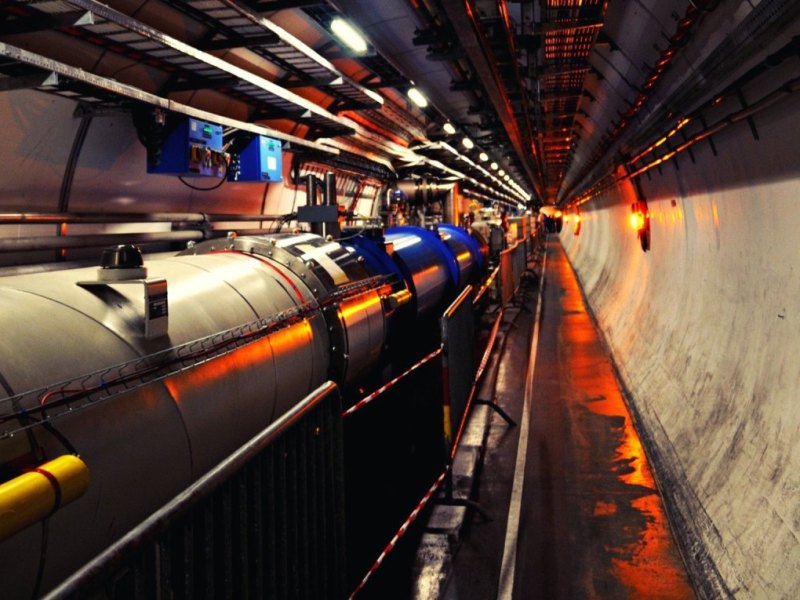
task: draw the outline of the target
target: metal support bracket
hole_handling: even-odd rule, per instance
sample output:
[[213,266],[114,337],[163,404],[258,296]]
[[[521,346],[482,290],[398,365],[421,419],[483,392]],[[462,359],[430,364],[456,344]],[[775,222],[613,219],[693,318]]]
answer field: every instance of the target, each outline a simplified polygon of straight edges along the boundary
[[151,339],[157,338],[168,334],[168,287],[166,278],[149,278],[147,279],[131,279],[115,281],[81,281],[76,284],[86,289],[97,288],[109,288],[113,285],[133,284],[143,286],[144,298],[144,339]]

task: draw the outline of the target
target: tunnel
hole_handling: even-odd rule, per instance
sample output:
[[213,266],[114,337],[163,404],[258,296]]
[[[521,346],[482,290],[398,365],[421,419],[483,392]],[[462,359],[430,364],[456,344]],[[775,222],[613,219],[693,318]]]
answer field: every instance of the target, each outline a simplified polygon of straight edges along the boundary
[[796,272],[800,159],[800,3],[788,0],[116,0],[7,0],[0,7],[0,582],[8,598],[181,597],[470,599],[475,598],[794,598],[800,596],[800,412],[794,404],[800,377],[800,275]]

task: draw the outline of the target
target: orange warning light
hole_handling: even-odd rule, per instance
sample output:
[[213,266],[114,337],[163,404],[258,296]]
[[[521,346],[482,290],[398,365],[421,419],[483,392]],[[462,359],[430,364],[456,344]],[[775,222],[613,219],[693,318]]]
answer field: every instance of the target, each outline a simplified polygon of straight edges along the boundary
[[639,211],[631,213],[629,221],[632,228],[637,231],[643,229],[645,225],[645,220],[644,215]]

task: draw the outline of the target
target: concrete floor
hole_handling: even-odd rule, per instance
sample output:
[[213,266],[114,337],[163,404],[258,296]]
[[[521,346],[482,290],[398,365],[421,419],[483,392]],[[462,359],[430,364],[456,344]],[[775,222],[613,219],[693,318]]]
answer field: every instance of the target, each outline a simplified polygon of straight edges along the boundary
[[[447,600],[495,598],[537,599],[580,598],[695,598],[668,525],[652,473],[607,356],[588,315],[575,276],[558,241],[547,242],[543,302],[533,380],[528,388],[529,418],[527,443],[520,444],[519,432],[525,429],[522,421],[536,294],[529,292],[524,300],[530,311],[522,311],[509,334],[496,388],[497,402],[518,422],[518,427],[509,428],[498,416],[492,416],[477,501],[493,516],[488,523],[477,517],[468,524],[444,594]],[[515,471],[521,469],[524,480],[518,491],[519,517],[508,518]],[[525,448],[524,461],[516,455],[519,447]],[[501,561],[505,572],[501,582]]]

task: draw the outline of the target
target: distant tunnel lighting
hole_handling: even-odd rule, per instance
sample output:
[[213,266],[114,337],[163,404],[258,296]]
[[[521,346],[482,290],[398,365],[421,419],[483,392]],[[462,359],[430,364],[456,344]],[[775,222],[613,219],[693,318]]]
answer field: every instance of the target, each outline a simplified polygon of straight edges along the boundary
[[420,108],[424,108],[428,105],[428,101],[425,97],[416,87],[413,87],[408,90],[407,94],[410,99]]
[[368,46],[364,37],[350,23],[339,17],[335,17],[330,24],[330,28],[338,40],[354,51],[362,54],[368,50]]
[[465,136],[462,140],[462,144],[467,150],[474,148],[474,143],[470,138],[466,137]]
[[484,162],[488,160],[488,154],[484,152],[481,152],[479,155],[479,160],[482,162]]
[[491,169],[493,170],[497,170],[499,167],[498,163],[494,162],[492,162],[490,166]]
[[456,128],[450,122],[446,122],[443,126],[443,129],[447,134],[452,135],[456,133]]

